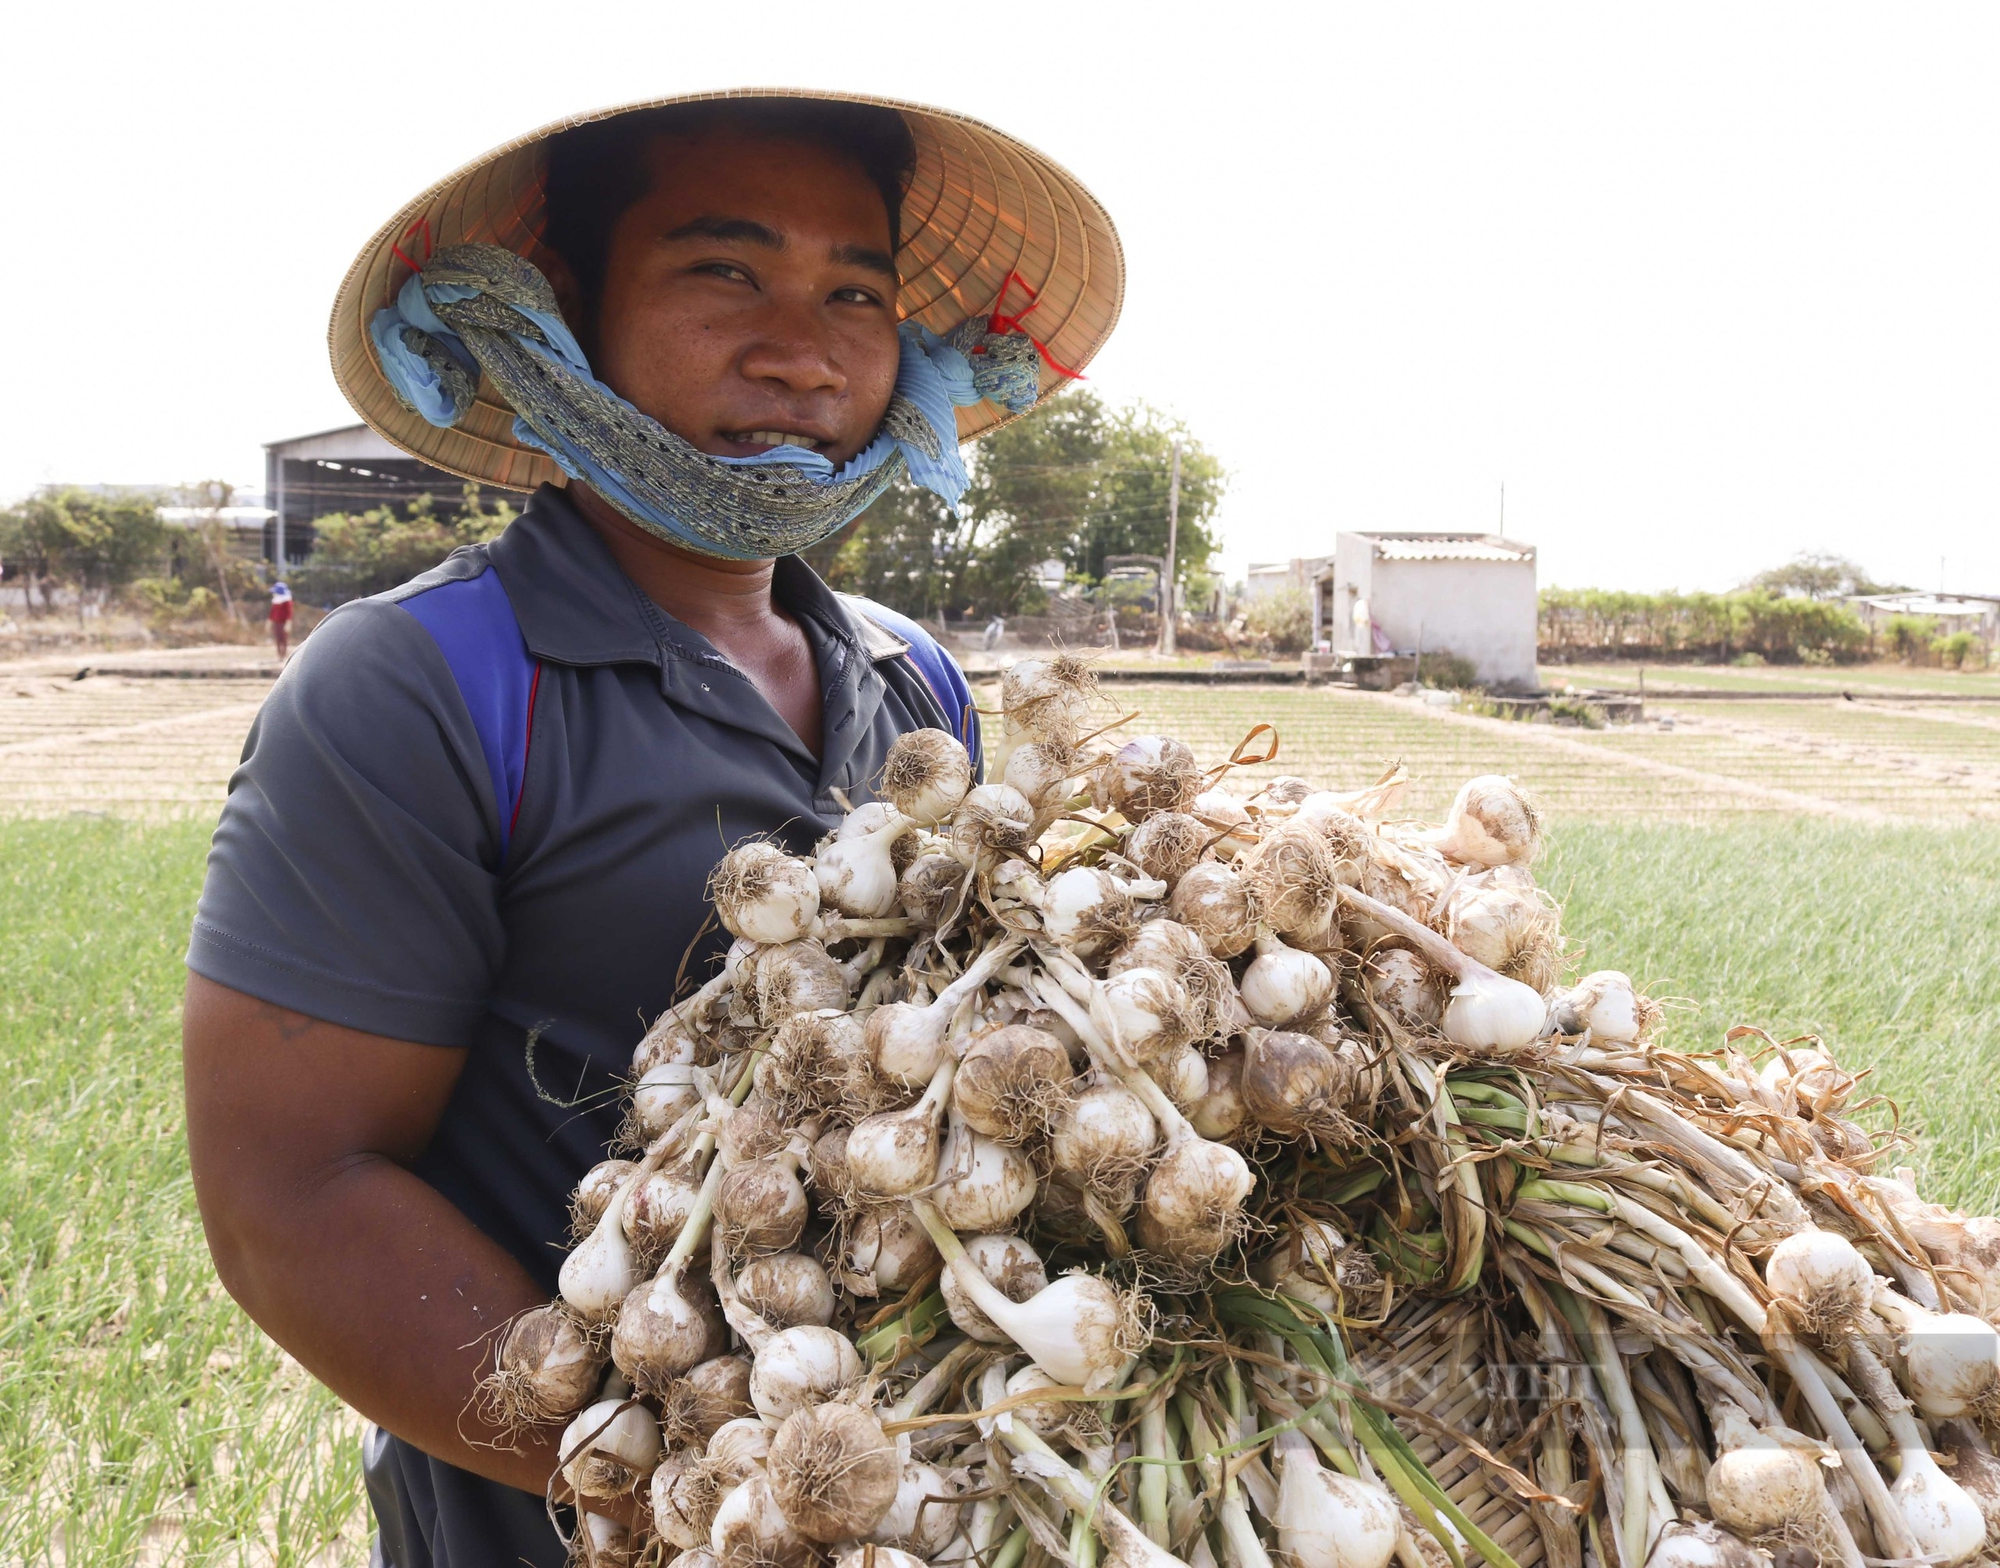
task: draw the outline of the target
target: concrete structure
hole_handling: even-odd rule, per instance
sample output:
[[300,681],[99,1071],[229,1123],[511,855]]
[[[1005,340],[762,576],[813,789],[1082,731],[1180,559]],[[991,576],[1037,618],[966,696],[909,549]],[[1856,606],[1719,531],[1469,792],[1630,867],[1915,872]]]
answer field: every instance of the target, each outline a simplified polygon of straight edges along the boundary
[[1309,590],[1316,574],[1330,563],[1332,557],[1318,556],[1273,563],[1251,563],[1247,568],[1244,596],[1245,603],[1252,603],[1288,588],[1295,588],[1303,592]]
[[408,456],[362,423],[266,445],[265,498],[275,515],[268,557],[298,564],[312,552],[312,520],[336,512],[359,512],[382,506],[406,507],[423,494],[432,496],[439,517],[450,518],[460,513],[464,480]]
[[[1447,651],[1473,663],[1481,684],[1494,691],[1519,692],[1538,690],[1536,550],[1530,545],[1488,534],[1449,533],[1338,533],[1333,557],[1312,573],[1313,645],[1351,658]],[[1356,607],[1364,607],[1368,627],[1361,625]]]
[[1850,598],[1846,601],[1872,633],[1881,631],[1892,616],[1922,617],[1936,621],[1939,633],[1947,635],[1962,630],[1969,631],[1991,645],[2000,642],[2000,597],[1976,595],[1950,595],[1911,592]]

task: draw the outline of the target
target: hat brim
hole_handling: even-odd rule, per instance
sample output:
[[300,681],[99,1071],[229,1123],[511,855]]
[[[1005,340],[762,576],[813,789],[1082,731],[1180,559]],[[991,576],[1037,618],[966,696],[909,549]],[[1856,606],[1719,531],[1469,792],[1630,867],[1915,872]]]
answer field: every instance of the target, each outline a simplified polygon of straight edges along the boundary
[[[1117,323],[1124,289],[1123,250],[1109,215],[1079,180],[1038,151],[975,119],[922,105],[865,95],[778,88],[758,88],[680,95],[621,105],[555,122],[487,153],[405,204],[362,249],[340,285],[328,331],[334,378],[356,412],[390,443],[437,468],[480,483],[524,491],[563,477],[549,457],[514,440],[512,410],[486,382],[462,423],[450,429],[435,427],[399,402],[382,372],[366,327],[431,251],[449,244],[487,241],[540,260],[545,156],[550,137],[581,124],[662,106],[728,99],[816,99],[874,105],[901,113],[916,143],[915,171],[903,204],[899,314],[941,333],[993,309],[1011,272],[1036,293],[1036,307],[1024,325],[1047,349],[1040,382],[1044,396],[1065,379],[1046,359],[1078,372],[1089,363]],[[961,441],[996,428],[1012,417],[990,403],[957,410]],[[1017,288],[1005,302],[1012,313],[1028,302]]]

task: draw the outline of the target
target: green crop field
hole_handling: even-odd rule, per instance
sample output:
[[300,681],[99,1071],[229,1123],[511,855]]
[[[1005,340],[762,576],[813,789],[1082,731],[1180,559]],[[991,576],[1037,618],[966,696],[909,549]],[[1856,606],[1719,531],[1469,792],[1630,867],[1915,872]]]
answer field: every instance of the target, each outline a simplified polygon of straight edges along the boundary
[[[0,1065],[10,1086],[0,1137],[0,1565],[361,1564],[367,1557],[353,1418],[258,1333],[223,1295],[208,1266],[185,1163],[177,1052],[180,957],[221,785],[249,714],[245,696],[83,684],[0,708]],[[1517,771],[1551,803],[1551,848],[1541,870],[1588,967],[1623,967],[1673,1005],[1669,1039],[1698,1046],[1737,1022],[1824,1036],[1847,1064],[1872,1066],[1922,1140],[1913,1158],[1930,1196],[1984,1210],[2000,1209],[2000,1102],[1986,1092],[2000,1061],[2000,824],[1974,789],[1913,781],[1878,759],[1858,764],[1696,726],[1674,731],[1584,732],[1443,717],[1385,700],[1285,689],[1122,688],[1113,696],[1218,760],[1260,720],[1280,727],[1280,769],[1353,786],[1400,759],[1417,775],[1410,809],[1435,814],[1471,771]],[[1930,754],[1927,742],[1897,730],[1893,749]],[[1808,716],[1786,711],[1783,728],[1805,735]],[[1961,755],[1989,754],[1976,726]]]

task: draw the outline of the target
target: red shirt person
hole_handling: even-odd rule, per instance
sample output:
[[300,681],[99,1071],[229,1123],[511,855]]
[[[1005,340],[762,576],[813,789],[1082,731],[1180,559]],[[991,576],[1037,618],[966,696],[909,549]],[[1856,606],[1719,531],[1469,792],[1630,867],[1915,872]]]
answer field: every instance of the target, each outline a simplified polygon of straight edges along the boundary
[[293,596],[287,585],[281,581],[274,583],[271,592],[271,603],[268,617],[275,649],[280,660],[284,660],[288,654],[289,629],[293,614]]

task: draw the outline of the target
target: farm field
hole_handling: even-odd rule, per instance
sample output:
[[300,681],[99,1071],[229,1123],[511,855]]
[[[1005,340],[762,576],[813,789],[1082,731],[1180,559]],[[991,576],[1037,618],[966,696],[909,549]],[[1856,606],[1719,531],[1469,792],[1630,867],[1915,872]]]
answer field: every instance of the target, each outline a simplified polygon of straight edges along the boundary
[[[212,820],[261,684],[97,678],[45,686],[0,676],[0,1065],[11,1087],[0,1164],[0,1565],[363,1564],[367,1554],[353,1418],[249,1325],[212,1279],[184,1164],[177,1049],[180,958]],[[1540,870],[1588,967],[1617,966],[1669,999],[1668,1040],[1698,1046],[1739,1021],[1825,1037],[1849,1064],[1872,1066],[1923,1140],[1914,1159],[1930,1196],[1990,1211],[2000,1207],[2000,1104],[1963,1086],[1992,1080],[2000,1055],[2000,799],[1932,763],[1994,771],[2000,708],[1950,705],[1968,723],[1944,724],[1933,709],[1874,712],[1874,704],[1674,704],[1676,727],[1591,732],[1468,717],[1383,698],[1294,689],[1126,686],[1111,696],[1218,761],[1259,721],[1279,727],[1279,759],[1247,776],[1293,770],[1342,787],[1367,783],[1398,759],[1416,775],[1410,809],[1435,815],[1468,773],[1509,770],[1538,791],[1551,810],[1550,851]]]
[[[1644,666],[1647,690],[1699,690],[1764,693],[1793,691],[1939,694],[2000,699],[2000,671],[1957,671],[1884,663],[1840,666],[1772,665],[1747,667],[1661,663]],[[1640,666],[1635,662],[1621,661],[1597,664],[1543,665],[1538,672],[1545,686],[1569,685],[1630,691],[1638,688]]]

